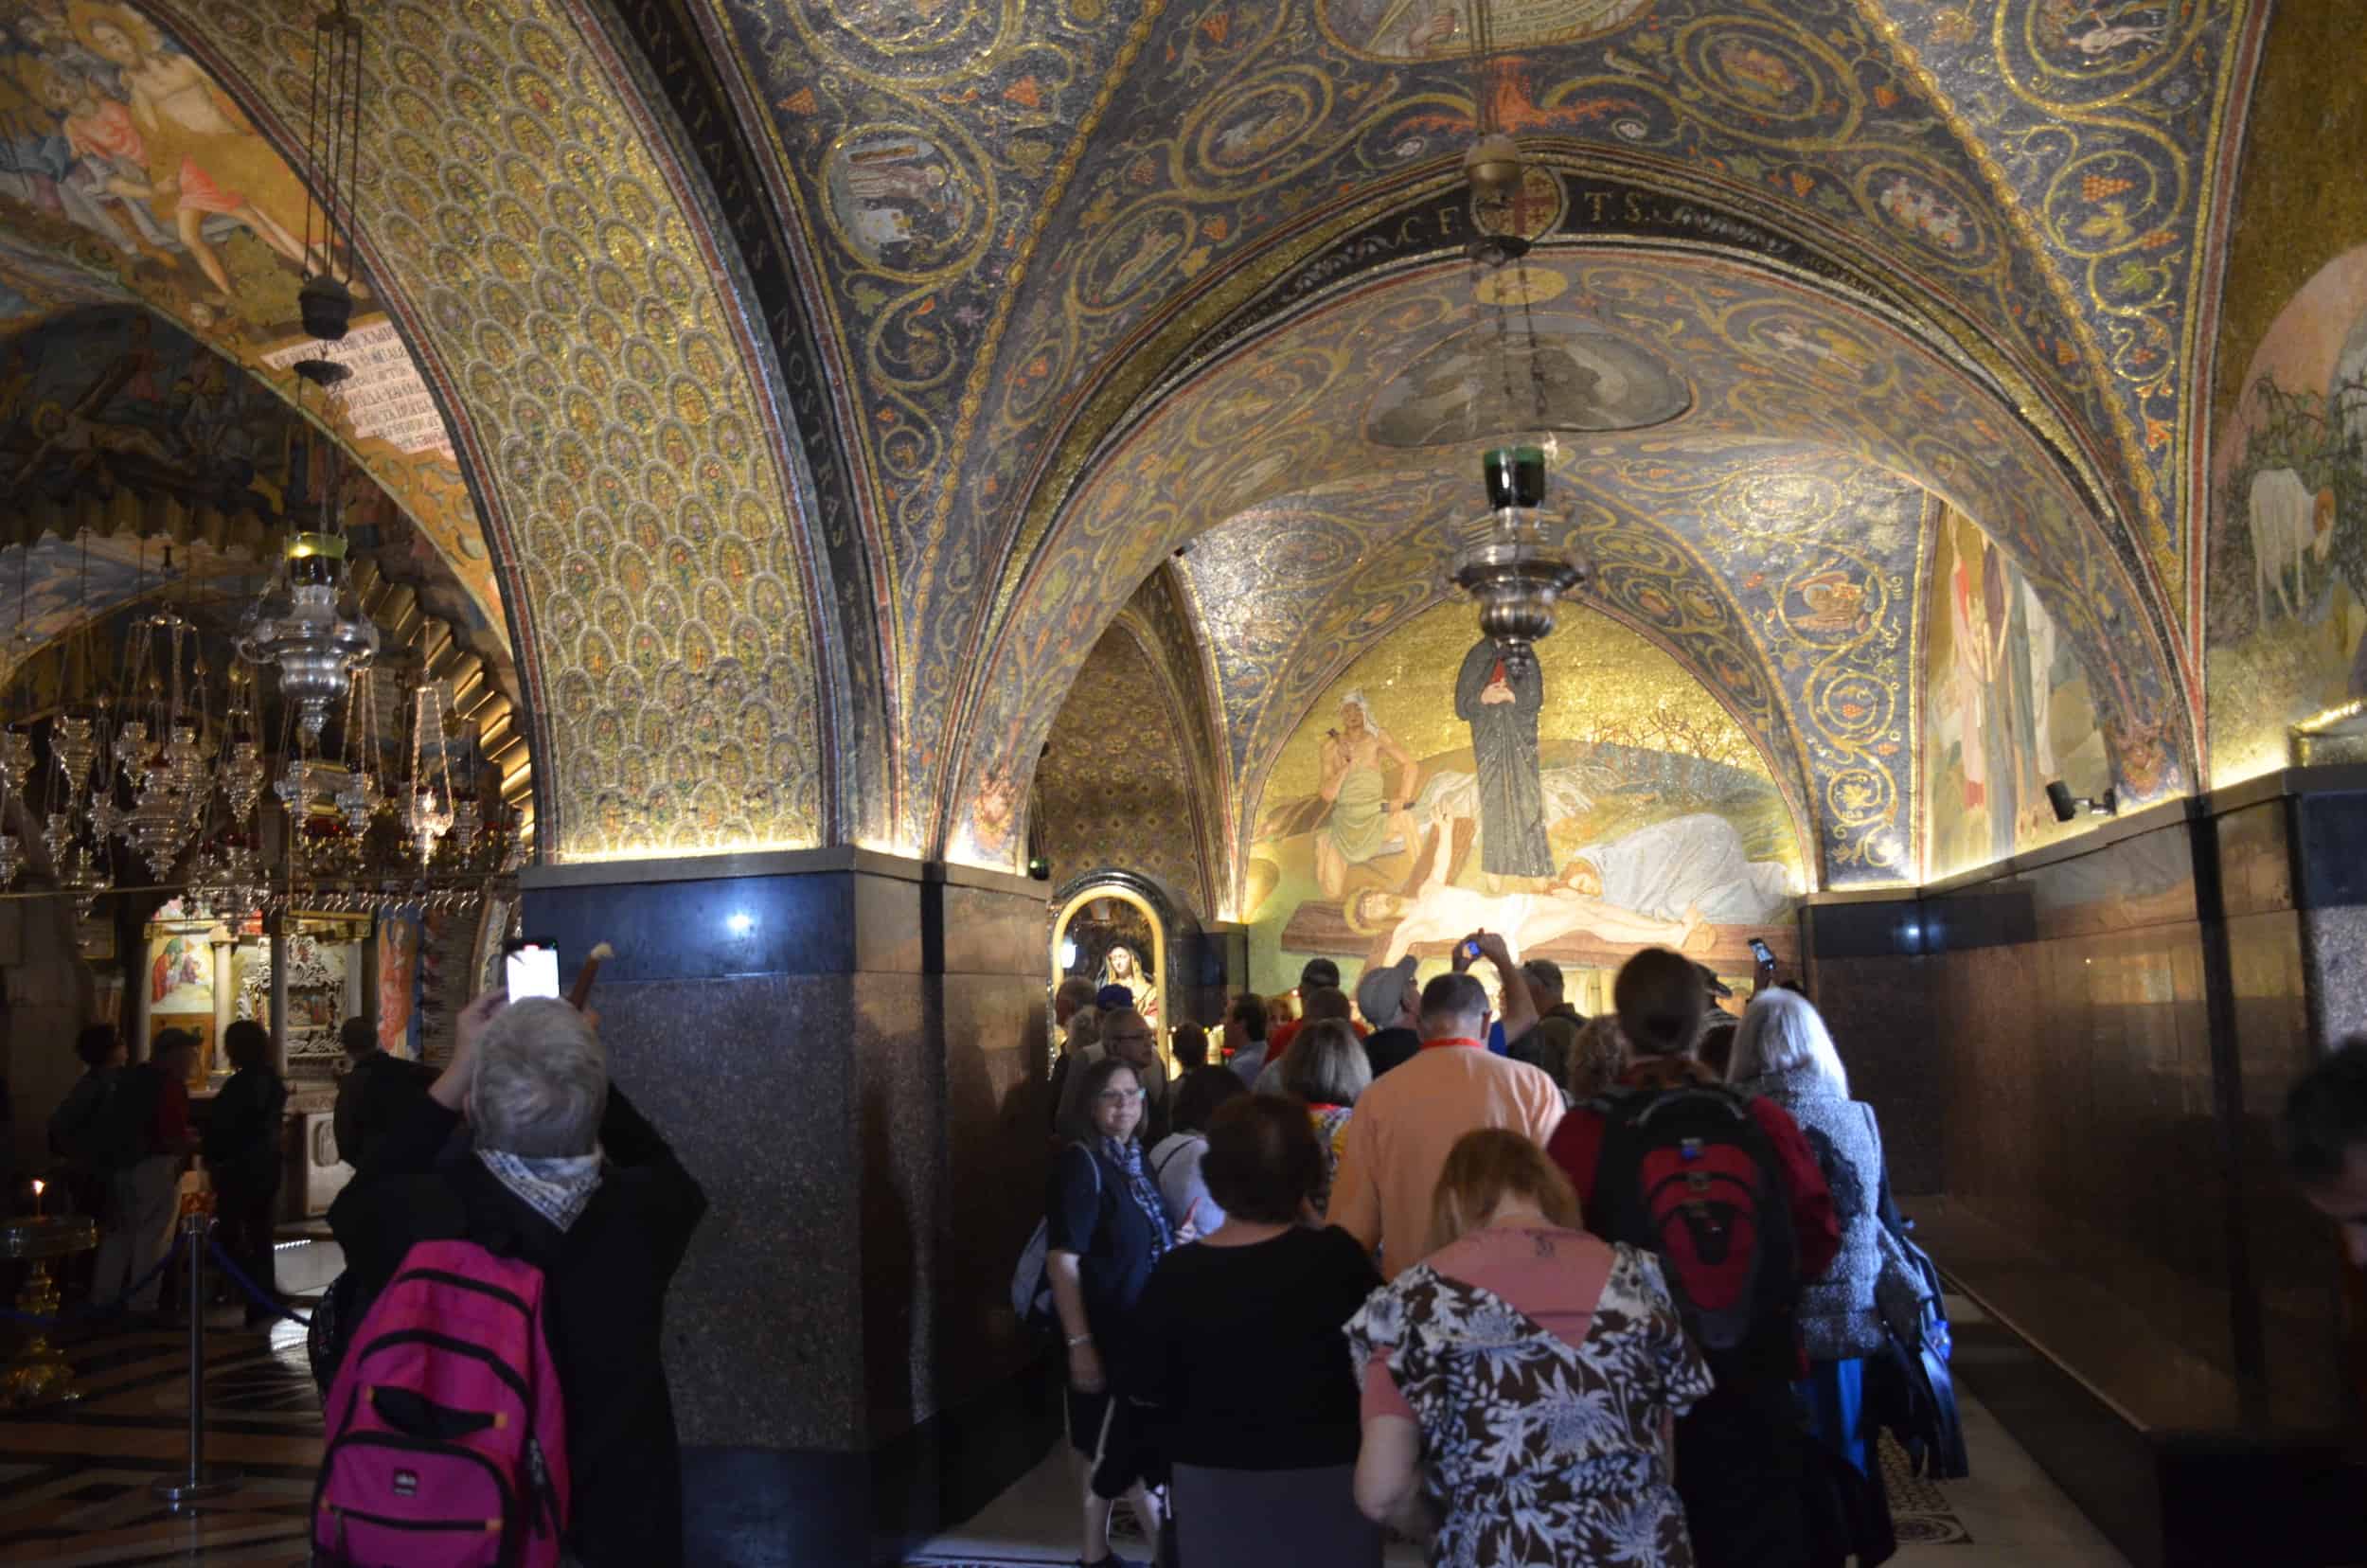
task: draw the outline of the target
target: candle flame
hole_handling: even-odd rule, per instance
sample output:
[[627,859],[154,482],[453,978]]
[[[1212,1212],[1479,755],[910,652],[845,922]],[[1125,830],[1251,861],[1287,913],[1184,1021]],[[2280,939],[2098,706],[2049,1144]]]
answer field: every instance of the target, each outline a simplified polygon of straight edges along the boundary
[[37,1199],[45,1191],[45,1183],[42,1180],[37,1178],[32,1181],[32,1190]]

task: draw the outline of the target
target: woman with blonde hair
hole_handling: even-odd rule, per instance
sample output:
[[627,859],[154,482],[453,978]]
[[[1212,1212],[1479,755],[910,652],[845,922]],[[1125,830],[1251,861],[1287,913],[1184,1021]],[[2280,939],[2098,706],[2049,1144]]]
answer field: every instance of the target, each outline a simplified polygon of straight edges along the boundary
[[1349,1023],[1326,1018],[1308,1026],[1279,1068],[1280,1091],[1305,1104],[1311,1128],[1325,1155],[1324,1174],[1312,1200],[1318,1218],[1327,1213],[1328,1199],[1356,1100],[1373,1080],[1369,1060]]
[[1629,1246],[1607,1244],[1580,1228],[1578,1200],[1570,1183],[1530,1140],[1504,1129],[1468,1132],[1450,1149],[1435,1192],[1431,1256],[1375,1294],[1346,1327],[1352,1357],[1362,1376],[1363,1440],[1356,1470],[1356,1500],[1368,1516],[1423,1533],[1417,1511],[1426,1496],[1444,1506],[1430,1550],[1432,1564],[1482,1563],[1496,1568],[1690,1568],[1693,1559],[1682,1506],[1672,1485],[1673,1421],[1712,1388],[1708,1368],[1684,1332],[1655,1258]]

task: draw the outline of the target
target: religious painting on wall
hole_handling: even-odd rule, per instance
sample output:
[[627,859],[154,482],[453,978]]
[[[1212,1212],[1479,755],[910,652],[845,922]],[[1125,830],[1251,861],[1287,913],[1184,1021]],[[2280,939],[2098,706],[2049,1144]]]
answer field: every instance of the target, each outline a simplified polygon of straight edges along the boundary
[[422,926],[416,911],[399,910],[381,915],[376,929],[378,994],[378,1039],[381,1049],[397,1058],[417,1059],[418,1051],[415,999],[417,994]]
[[2228,782],[2286,763],[2288,726],[2367,694],[2367,246],[2333,259],[2287,303],[2251,357],[2234,408],[2215,442],[2212,536],[2207,607],[2208,711],[2215,781]]
[[2023,575],[1969,520],[1949,508],[1941,515],[1929,584],[1926,717],[1927,877],[1939,878],[2001,860],[2082,829],[2083,823],[2059,824],[2045,794],[2048,782],[2060,779],[2078,795],[2098,796],[2111,782],[2110,766],[2084,672]]
[[[301,329],[297,294],[307,268],[346,258],[343,236],[322,238],[301,178],[198,57],[135,8],[98,0],[27,0],[0,24],[0,212],[11,238],[0,241],[0,321],[30,324],[80,305],[143,305],[252,376],[240,375],[203,352],[186,365],[169,363],[189,349],[179,334],[160,331],[121,359],[91,359],[93,390],[118,371],[133,379],[100,406],[56,400],[29,407],[43,437],[71,454],[98,446],[112,463],[136,464],[186,446],[238,439],[240,431],[224,423],[265,383],[287,385],[286,367],[299,358],[328,356],[354,372],[330,403],[330,419],[379,484],[403,505],[481,606],[499,603],[489,561],[441,412],[365,274],[353,278],[357,313],[345,340],[323,345]],[[237,454],[208,448],[200,469],[236,484]],[[148,429],[153,401],[181,403],[181,414]],[[270,454],[254,454],[255,470],[268,473]]]
[[1157,1031],[1166,1018],[1158,968],[1162,935],[1148,911],[1132,892],[1114,888],[1085,894],[1061,920],[1056,937],[1060,979],[1082,978],[1093,982],[1098,990],[1120,985],[1130,992],[1134,1007]]
[[1253,985],[1269,993],[1289,989],[1308,957],[1334,958],[1350,989],[1367,965],[1415,954],[1425,975],[1447,969],[1451,944],[1475,929],[1502,933],[1517,957],[1547,956],[1563,966],[1574,1004],[1599,1006],[1621,961],[1645,946],[1672,946],[1738,980],[1751,975],[1750,937],[1761,936],[1788,957],[1797,949],[1791,917],[1805,882],[1793,814],[1743,728],[1669,655],[1604,616],[1569,610],[1531,668],[1513,668],[1476,633],[1469,607],[1449,604],[1417,616],[1347,668],[1282,747],[1262,789],[1248,871]]
[[203,1013],[210,1019],[214,1010],[214,961],[211,948],[203,933],[170,933],[151,937],[149,981],[149,1009],[151,1014]]

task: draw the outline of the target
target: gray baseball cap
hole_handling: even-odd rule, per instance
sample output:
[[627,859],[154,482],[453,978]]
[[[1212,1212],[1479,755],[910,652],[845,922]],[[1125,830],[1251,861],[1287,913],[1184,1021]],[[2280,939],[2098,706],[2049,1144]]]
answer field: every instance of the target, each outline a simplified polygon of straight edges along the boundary
[[1418,960],[1410,955],[1393,965],[1369,967],[1358,981],[1355,996],[1358,1009],[1368,1025],[1376,1029],[1391,1026],[1400,1009],[1406,989],[1418,965]]

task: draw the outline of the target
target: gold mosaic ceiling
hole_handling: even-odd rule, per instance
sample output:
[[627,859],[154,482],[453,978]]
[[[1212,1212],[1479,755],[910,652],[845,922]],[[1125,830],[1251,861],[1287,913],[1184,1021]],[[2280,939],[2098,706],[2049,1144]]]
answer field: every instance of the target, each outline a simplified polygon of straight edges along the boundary
[[[615,9],[586,0],[429,5],[367,5],[372,112],[356,235],[369,276],[443,417],[491,561],[533,717],[548,846],[568,857],[851,838],[1002,862],[1009,848],[971,820],[969,802],[1023,796],[1029,748],[1073,668],[1140,579],[1072,590],[1097,563],[1061,523],[1196,361],[1366,267],[1452,251],[1461,234],[1434,212],[1471,134],[1475,92],[1557,173],[1515,220],[1562,244],[1682,229],[1715,257],[1757,256],[1903,324],[2042,455],[2047,520],[1981,519],[2002,534],[2061,526],[2134,633],[2128,747],[2157,787],[2193,769],[2190,491],[2197,355],[2263,5],[2016,0],[1976,9],[1912,0],[1499,0],[1504,59],[1474,78],[1465,1],[916,0],[666,0]],[[300,122],[311,7],[300,0],[189,0],[143,8],[274,142]],[[1190,498],[1201,530],[1281,491],[1242,486],[1230,510]],[[1464,472],[1461,454],[1397,470],[1418,479]],[[1923,461],[1874,454],[1889,471],[1943,486]],[[1864,442],[1832,436],[1835,463],[1865,460]],[[88,5],[23,0],[64,25]]]

